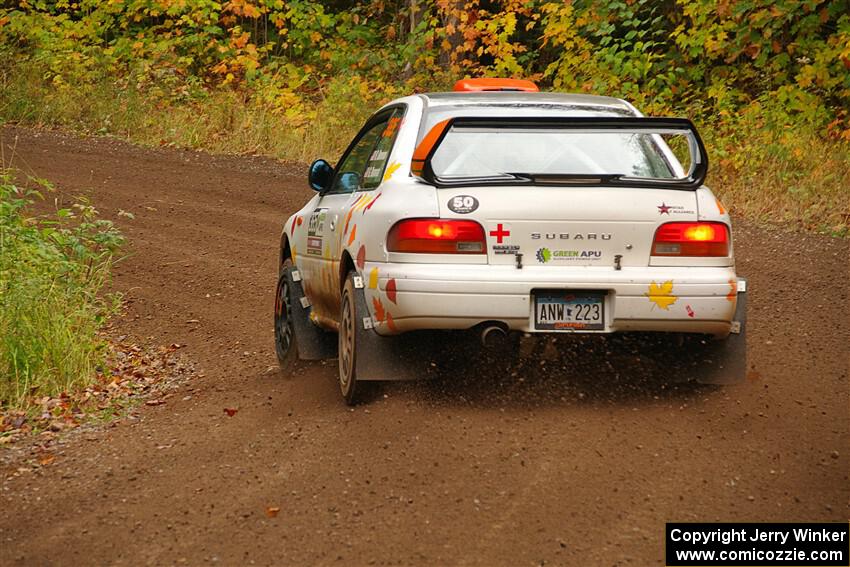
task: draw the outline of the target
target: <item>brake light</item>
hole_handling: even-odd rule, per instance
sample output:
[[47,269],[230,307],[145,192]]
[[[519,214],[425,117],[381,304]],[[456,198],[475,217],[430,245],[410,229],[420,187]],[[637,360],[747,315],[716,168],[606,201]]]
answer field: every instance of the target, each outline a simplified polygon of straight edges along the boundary
[[672,222],[661,225],[656,231],[652,249],[652,256],[693,256],[724,257],[729,255],[729,229],[726,224],[718,222]]
[[483,254],[485,250],[485,237],[483,227],[475,221],[467,220],[421,219],[410,219],[398,222],[389,231],[387,241],[387,249],[392,252],[454,254]]

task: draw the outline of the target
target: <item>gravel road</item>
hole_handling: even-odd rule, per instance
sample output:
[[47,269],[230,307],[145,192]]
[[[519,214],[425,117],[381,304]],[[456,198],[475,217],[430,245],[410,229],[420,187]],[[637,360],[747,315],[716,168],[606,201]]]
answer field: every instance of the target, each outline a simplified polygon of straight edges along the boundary
[[167,149],[143,149],[111,139],[83,139],[7,126],[2,132],[4,156],[22,171],[54,182],[59,199],[85,194],[129,236],[131,256],[116,267],[115,286],[125,294],[128,306],[115,331],[154,345],[178,343],[201,371],[164,405],[140,408],[140,418],[97,429],[60,446],[53,465],[21,473],[13,462],[0,470],[0,565],[276,564],[393,565],[662,565],[665,521],[847,521],[850,345],[849,241],[762,228],[739,220],[735,228],[738,270],[749,279],[751,371],[745,384],[722,388],[666,385],[637,349],[613,352],[598,344],[554,343],[519,365],[483,365],[467,362],[436,380],[384,385],[371,403],[348,409],[336,389],[336,363],[299,363],[291,376],[277,371],[271,325],[279,232],[284,218],[309,198],[305,168],[256,157],[221,156]]

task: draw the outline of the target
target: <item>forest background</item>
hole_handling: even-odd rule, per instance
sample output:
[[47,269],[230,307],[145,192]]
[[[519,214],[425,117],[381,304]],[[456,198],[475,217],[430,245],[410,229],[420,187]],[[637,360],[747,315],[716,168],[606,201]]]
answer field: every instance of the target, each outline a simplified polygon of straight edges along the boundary
[[625,98],[649,115],[690,116],[706,137],[711,163],[709,183],[736,214],[793,228],[847,235],[850,215],[850,0],[598,0],[357,0],[353,1],[269,0],[24,0],[4,3],[0,11],[0,121],[69,129],[87,134],[112,135],[145,144],[205,149],[215,152],[260,153],[287,160],[335,159],[370,112],[390,99],[416,92],[446,90],[461,77],[499,76],[534,79],[544,90],[601,94]]

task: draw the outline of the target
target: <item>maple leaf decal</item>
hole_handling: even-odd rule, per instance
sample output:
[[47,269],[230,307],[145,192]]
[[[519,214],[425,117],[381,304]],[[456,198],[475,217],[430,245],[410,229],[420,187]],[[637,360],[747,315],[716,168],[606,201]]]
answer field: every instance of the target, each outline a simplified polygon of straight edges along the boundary
[[396,171],[400,168],[401,164],[397,162],[393,162],[387,167],[382,180],[384,182],[388,181]]
[[643,294],[652,302],[660,308],[666,310],[677,301],[678,297],[673,294],[673,280],[669,280],[659,285],[654,281],[650,283],[648,293]]
[[382,301],[376,297],[372,299],[375,312],[375,318],[378,322],[382,323],[386,317],[386,313]]

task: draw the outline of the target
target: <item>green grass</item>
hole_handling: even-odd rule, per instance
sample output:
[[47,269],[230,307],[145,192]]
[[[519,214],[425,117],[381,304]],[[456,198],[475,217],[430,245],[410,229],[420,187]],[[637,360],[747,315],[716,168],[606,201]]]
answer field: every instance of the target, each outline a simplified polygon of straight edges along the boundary
[[48,84],[49,72],[34,64],[11,66],[0,62],[0,120],[38,127],[59,127],[89,135],[112,135],[148,146],[171,145],[220,153],[258,153],[290,161],[310,162],[319,154],[332,159],[338,156],[368,116],[382,101],[373,93],[364,92],[356,79],[337,81],[327,89],[324,98],[306,103],[300,99],[267,101],[260,96],[251,97],[226,89],[211,91],[198,90],[185,97],[159,91],[140,93],[127,78],[117,83],[107,79],[94,83]]
[[102,294],[103,285],[107,282],[115,254],[123,239],[108,221],[98,220],[94,208],[82,202],[47,217],[32,216],[29,206],[41,196],[37,191],[16,186],[8,172],[0,172],[0,408],[22,408],[36,398],[69,392],[91,383],[105,356],[105,346],[98,333],[108,317],[117,308],[117,297]]

